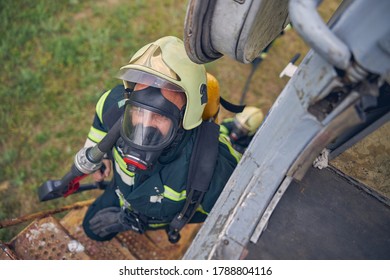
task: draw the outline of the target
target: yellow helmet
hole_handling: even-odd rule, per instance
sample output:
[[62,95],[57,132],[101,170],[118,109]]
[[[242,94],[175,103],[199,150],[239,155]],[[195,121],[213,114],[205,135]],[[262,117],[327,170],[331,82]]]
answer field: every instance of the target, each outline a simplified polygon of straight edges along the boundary
[[218,80],[212,75],[209,73],[207,73],[207,88],[208,100],[207,104],[204,109],[202,117],[204,121],[205,120],[214,119],[214,121],[218,123],[218,117],[220,102],[220,89]]
[[159,88],[165,88],[171,90],[184,92],[186,96],[186,107],[183,119],[183,127],[188,130],[197,127],[202,121],[202,114],[207,101],[206,71],[204,66],[195,63],[190,60],[185,50],[183,41],[173,36],[166,36],[146,45],[136,52],[127,65],[121,67],[118,77],[123,80],[125,88],[133,89],[136,83],[140,83]]
[[247,131],[248,136],[254,135],[257,130],[261,124],[264,118],[262,111],[259,108],[251,106],[246,106],[242,112],[235,115],[235,123],[239,126],[243,128]]

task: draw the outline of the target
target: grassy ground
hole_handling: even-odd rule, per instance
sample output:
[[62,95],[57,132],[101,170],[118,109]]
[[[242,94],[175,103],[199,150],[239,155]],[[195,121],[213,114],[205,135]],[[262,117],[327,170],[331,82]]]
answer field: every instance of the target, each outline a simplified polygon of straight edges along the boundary
[[[93,117],[95,103],[102,92],[121,82],[114,78],[118,70],[138,48],[162,36],[173,35],[182,38],[184,20],[187,1],[169,0],[135,1],[117,0],[102,1],[83,0],[53,1],[49,0],[0,1],[0,60],[2,64],[0,81],[0,221],[43,210],[52,209],[91,197],[97,192],[79,194],[63,199],[42,203],[38,202],[37,189],[47,179],[59,179],[66,173],[73,162],[74,155],[83,145]],[[267,58],[260,66],[253,78],[246,100],[247,104],[261,107],[266,113],[286,83],[288,78],[279,79],[278,75],[293,55],[300,52],[302,58],[308,49],[294,31],[290,31],[275,42]],[[216,76],[221,86],[221,95],[231,101],[238,102],[251,67],[234,61],[226,56],[215,62],[206,65],[208,71]],[[22,226],[0,229],[0,239],[8,241]],[[326,18],[337,6],[338,1],[326,1],[328,5],[321,10]],[[222,110],[222,117],[229,115]]]
[[[0,220],[56,207],[83,199],[91,194],[79,195],[47,203],[38,203],[37,189],[45,180],[62,178],[72,163],[74,154],[82,147],[93,116],[95,103],[103,90],[108,89],[121,81],[114,78],[117,71],[125,63],[136,50],[146,43],[165,35],[174,35],[182,38],[182,33],[186,4],[182,1],[121,1],[117,0],[103,1],[54,1],[48,0],[26,1],[0,1],[0,33],[2,37],[0,47],[0,60],[2,64],[0,79],[0,136]],[[19,229],[10,228],[6,230],[0,230],[0,239],[7,240]]]

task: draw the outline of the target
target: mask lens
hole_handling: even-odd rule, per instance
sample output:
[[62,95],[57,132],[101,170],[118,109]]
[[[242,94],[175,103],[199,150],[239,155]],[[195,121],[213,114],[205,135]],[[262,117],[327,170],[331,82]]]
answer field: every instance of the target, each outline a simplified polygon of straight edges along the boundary
[[128,104],[126,107],[123,126],[124,137],[132,143],[138,146],[152,148],[163,148],[169,144],[173,138],[174,134],[174,128],[173,121],[169,118],[156,112],[151,111],[147,109]]

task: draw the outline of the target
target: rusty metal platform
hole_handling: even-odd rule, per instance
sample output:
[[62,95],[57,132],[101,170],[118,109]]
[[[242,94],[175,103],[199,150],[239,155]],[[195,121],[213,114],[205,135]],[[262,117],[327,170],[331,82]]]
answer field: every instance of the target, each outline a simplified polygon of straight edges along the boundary
[[172,244],[168,241],[165,230],[159,230],[147,232],[142,235],[132,231],[124,232],[111,240],[104,242],[100,242],[89,239],[85,234],[81,226],[87,207],[70,211],[66,216],[59,221],[54,217],[50,216],[40,219],[34,221],[24,229],[8,243],[5,244],[0,242],[0,260],[11,260],[15,259],[28,260],[135,260],[160,260],[181,259],[202,224],[190,224],[185,226],[181,232],[182,236],[181,240],[176,244]]
[[54,217],[49,217],[35,221],[17,235],[10,243],[11,248],[19,259],[30,260],[86,260],[91,258],[84,252],[84,246],[71,237],[61,225]]
[[200,224],[188,224],[182,229],[181,234],[182,237],[178,243],[172,244],[168,241],[165,230],[149,231],[142,235],[132,231],[129,231],[118,234],[117,238],[139,259],[148,260],[164,260],[181,259],[200,227]]

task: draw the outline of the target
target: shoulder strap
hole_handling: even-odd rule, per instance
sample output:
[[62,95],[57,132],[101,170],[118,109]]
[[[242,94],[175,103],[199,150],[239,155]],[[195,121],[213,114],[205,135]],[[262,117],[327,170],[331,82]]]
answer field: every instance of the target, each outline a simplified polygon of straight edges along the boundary
[[112,107],[108,109],[108,111],[103,114],[103,122],[105,126],[109,129],[112,128],[117,121],[122,116],[124,112],[124,108],[123,107],[119,108],[116,106],[112,106]]
[[220,104],[227,110],[233,113],[241,113],[245,107],[247,105],[237,105],[230,102],[225,99],[221,96],[220,99]]
[[187,195],[185,204],[182,210],[175,217],[171,222],[167,230],[168,238],[171,243],[175,243],[179,241],[180,237],[180,230],[190,221],[204,197],[204,194],[208,191],[215,167],[218,153],[219,133],[219,127],[215,122],[203,121],[197,132],[195,144],[191,156],[187,181]]
[[104,105],[105,106],[107,106],[107,110],[106,108],[104,113],[103,111],[102,118],[103,124],[109,129],[112,127],[123,114],[124,112],[124,90],[125,92],[123,85],[119,85],[114,88],[111,91]]

